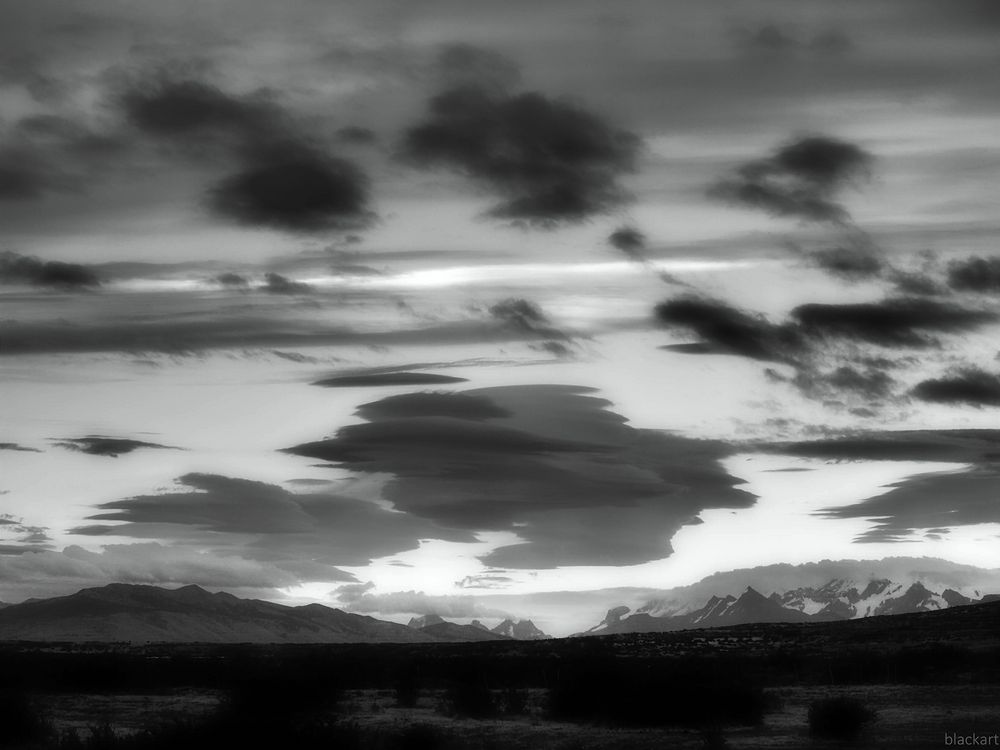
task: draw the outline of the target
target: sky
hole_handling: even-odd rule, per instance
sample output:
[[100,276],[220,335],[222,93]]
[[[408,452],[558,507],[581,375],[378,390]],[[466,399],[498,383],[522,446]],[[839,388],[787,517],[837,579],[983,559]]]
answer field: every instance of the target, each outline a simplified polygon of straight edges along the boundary
[[349,1],[71,2],[0,3],[0,339],[0,601],[61,594],[112,581],[188,585],[295,603],[315,601],[397,621],[430,611],[463,620],[529,616],[555,635],[590,627],[610,607],[731,570],[826,560],[938,559],[957,566],[1000,569],[997,437],[1000,268],[997,209],[1000,13],[992,0],[737,0]]

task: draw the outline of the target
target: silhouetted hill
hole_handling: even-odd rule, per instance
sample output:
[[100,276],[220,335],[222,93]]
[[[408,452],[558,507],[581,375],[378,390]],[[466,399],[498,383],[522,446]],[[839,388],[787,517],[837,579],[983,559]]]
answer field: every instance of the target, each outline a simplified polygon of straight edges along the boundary
[[187,586],[173,590],[144,585],[112,584],[104,587],[85,589],[72,595],[11,605],[0,611],[0,640],[55,641],[106,641],[239,643],[360,643],[425,642],[434,640],[433,636],[406,626],[315,604],[293,607],[257,600],[241,599],[227,593],[210,593],[197,586]]
[[420,632],[428,635],[435,640],[439,641],[456,642],[502,640],[509,640],[508,637],[471,624],[465,625],[444,621],[421,627]]

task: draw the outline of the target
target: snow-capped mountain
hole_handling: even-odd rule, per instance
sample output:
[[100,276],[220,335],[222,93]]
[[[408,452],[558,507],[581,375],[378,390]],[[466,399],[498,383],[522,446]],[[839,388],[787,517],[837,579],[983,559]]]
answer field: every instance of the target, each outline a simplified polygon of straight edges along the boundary
[[522,620],[515,622],[510,619],[506,619],[491,630],[491,632],[519,640],[537,640],[551,638],[535,626],[531,620]]
[[819,588],[804,587],[778,594],[772,594],[772,598],[783,606],[823,619],[852,619],[869,616],[935,610],[972,603],[975,599],[949,588],[937,593],[930,590],[920,581],[909,584],[896,582],[885,579],[871,580],[865,583],[835,578]]
[[491,629],[478,620],[474,620],[467,625],[460,625],[446,620],[434,613],[414,618],[408,622],[408,626],[441,639],[449,635],[451,640],[490,640],[498,638],[521,640],[537,640],[551,637],[537,628],[531,620],[518,620],[506,619]]
[[626,606],[609,610],[603,622],[580,635],[595,635],[638,632],[660,632],[744,624],[846,620],[883,615],[891,615],[938,610],[990,600],[994,597],[971,597],[948,587],[938,592],[932,591],[919,581],[902,583],[884,579],[857,581],[845,579],[833,579],[820,586],[797,588],[764,596],[749,585],[739,597],[713,595],[701,608],[694,608],[690,602],[677,597],[654,600],[631,612]]
[[442,617],[436,614],[428,614],[418,617],[414,617],[409,620],[408,626],[412,628],[419,629],[427,626],[434,625],[446,622]]

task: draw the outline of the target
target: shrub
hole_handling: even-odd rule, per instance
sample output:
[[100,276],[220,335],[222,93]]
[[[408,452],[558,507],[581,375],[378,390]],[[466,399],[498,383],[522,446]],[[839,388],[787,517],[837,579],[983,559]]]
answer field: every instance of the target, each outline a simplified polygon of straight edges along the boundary
[[859,699],[848,696],[835,696],[816,700],[811,703],[808,714],[810,732],[813,736],[830,739],[850,740],[857,738],[865,726],[876,719],[876,713],[868,708]]
[[626,674],[613,670],[600,670],[593,672],[567,671],[549,691],[548,713],[554,719],[574,721],[599,721],[622,726],[679,726],[702,727],[725,725],[757,725],[762,723],[767,704],[763,691],[756,687],[722,681],[713,682],[699,681],[651,671]]
[[39,711],[26,693],[20,690],[0,689],[0,747],[32,742],[42,739],[51,733],[50,723]]
[[446,704],[451,713],[457,717],[480,719],[493,717],[497,712],[492,693],[483,678],[475,675],[467,675],[455,680],[449,685],[446,694]]

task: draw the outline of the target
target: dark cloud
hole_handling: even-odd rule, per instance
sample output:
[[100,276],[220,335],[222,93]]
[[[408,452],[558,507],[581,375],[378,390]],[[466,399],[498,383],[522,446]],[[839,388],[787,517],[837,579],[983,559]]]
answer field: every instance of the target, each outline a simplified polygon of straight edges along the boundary
[[[739,483],[717,464],[730,451],[725,445],[629,428],[621,417],[605,410],[607,402],[587,395],[585,390],[557,385],[483,389],[369,404],[370,422],[344,427],[332,438],[291,448],[291,453],[337,463],[352,471],[392,474],[382,493],[399,511],[455,529],[513,531],[525,542],[497,550],[484,558],[488,565],[523,568],[597,564],[632,564],[668,556],[670,536],[706,507],[747,507],[754,499],[734,486]],[[507,416],[486,416],[492,407],[507,412]]]
[[860,370],[844,364],[830,372],[821,373],[802,370],[794,379],[794,383],[808,395],[836,394],[845,392],[871,400],[884,399],[891,395],[895,380],[884,371],[876,369]]
[[90,267],[79,264],[56,261],[43,261],[35,257],[23,255],[10,251],[0,253],[0,284],[26,284],[34,286],[66,289],[81,288],[91,288],[100,286],[100,281],[97,275]]
[[216,283],[225,288],[236,289],[245,289],[249,288],[249,281],[242,275],[231,272],[228,272],[217,275],[214,279]]
[[[32,448],[11,442],[0,442],[0,450],[7,450],[21,452],[42,452],[38,449]],[[0,524],[4,523],[3,517],[0,517]]]
[[291,280],[286,277],[276,273],[270,272],[265,275],[265,283],[259,288],[264,291],[275,294],[289,294],[293,295],[310,293],[312,289],[308,284]]
[[24,54],[4,55],[0,60],[0,83],[8,85],[22,86],[36,102],[49,103],[60,99],[68,92],[65,83],[52,73],[38,55],[28,53]]
[[902,271],[894,269],[889,275],[890,280],[894,283],[897,290],[904,295],[921,296],[937,296],[945,294],[947,290],[939,281],[926,273]]
[[447,322],[416,328],[381,332],[333,325],[327,320],[301,319],[275,315],[253,314],[243,310],[228,312],[215,308],[210,313],[193,315],[180,319],[168,315],[121,317],[83,326],[67,320],[7,321],[0,331],[0,356],[33,352],[49,352],[144,351],[182,354],[217,349],[325,346],[348,343],[366,346],[414,345],[419,346],[515,341],[537,338],[537,334],[526,334],[513,328],[479,320]]
[[471,395],[467,393],[440,393],[429,392],[396,395],[361,405],[355,413],[369,421],[375,421],[381,419],[419,417],[443,417],[479,421],[513,416],[510,411],[501,408],[485,395]]
[[608,237],[607,241],[611,247],[620,251],[630,258],[641,260],[643,259],[642,254],[646,246],[646,235],[634,226],[621,226],[613,231]]
[[369,226],[375,218],[369,207],[368,177],[353,163],[330,154],[269,92],[235,95],[200,79],[159,72],[129,82],[118,98],[129,122],[140,131],[200,157],[208,149],[216,149],[225,159],[237,161],[237,169],[211,187],[206,200],[208,208],[219,216],[247,226],[272,228],[292,232],[309,232],[355,230]]
[[949,287],[957,290],[987,293],[995,293],[1000,292],[1000,257],[992,256],[987,258],[974,256],[963,260],[957,260],[950,263],[947,270]]
[[629,199],[618,178],[634,170],[640,142],[634,134],[612,127],[597,116],[569,102],[552,99],[540,93],[503,94],[481,86],[467,86],[448,90],[432,98],[426,119],[406,131],[400,156],[413,165],[425,167],[445,167],[457,170],[498,196],[501,202],[492,208],[488,215],[534,226],[547,227],[576,222],[617,209]]
[[88,519],[102,523],[73,529],[76,534],[190,539],[193,532],[210,532],[211,543],[237,551],[245,558],[280,563],[298,558],[326,565],[367,565],[372,559],[416,548],[420,538],[440,538],[455,541],[474,541],[470,533],[440,528],[431,522],[402,513],[391,512],[374,503],[327,492],[292,493],[276,485],[210,474],[188,474],[177,480],[184,489],[163,494],[141,496],[105,503]]
[[379,140],[377,134],[371,128],[356,126],[346,126],[337,130],[335,134],[338,140],[347,143],[359,145],[370,145],[375,143]]
[[83,117],[77,120],[49,114],[41,114],[22,118],[0,133],[0,201],[19,201],[36,200],[51,194],[82,193],[108,173],[113,158],[127,147],[127,140],[118,133],[95,133],[88,128]]
[[1000,430],[902,430],[887,432],[869,432],[862,434],[853,434],[816,440],[787,443],[757,444],[756,448],[767,452],[837,461],[935,461],[961,463],[988,463],[1000,459]]
[[859,542],[887,542],[902,541],[914,531],[935,530],[986,523],[1000,523],[1000,505],[996,501],[1000,472],[993,468],[981,467],[971,471],[942,473],[916,477],[896,484],[889,492],[853,505],[823,511],[823,515],[832,518],[868,518],[874,522],[874,527],[859,537]]
[[518,85],[521,79],[521,72],[517,63],[497,51],[468,44],[457,43],[443,46],[439,51],[431,67],[431,75],[442,89],[454,88],[464,86],[480,86],[492,91],[501,92],[509,91]]
[[811,263],[832,275],[848,280],[857,280],[877,278],[886,270],[886,262],[880,251],[870,243],[860,242],[841,245],[812,252],[807,256]]
[[360,387],[414,385],[439,385],[466,382],[465,378],[432,373],[391,371],[389,372],[374,372],[352,375],[337,376],[317,381],[311,384],[324,387]]
[[683,297],[658,304],[655,310],[657,318],[666,325],[690,330],[703,340],[673,349],[689,353],[726,353],[766,361],[789,361],[803,348],[803,342],[797,332],[786,325],[775,325],[762,316],[749,313],[735,308],[721,301],[697,297]]
[[524,298],[507,298],[489,307],[488,311],[491,316],[505,325],[521,332],[535,334],[549,338],[566,338],[565,334],[552,326],[548,318],[537,304]]
[[254,154],[242,168],[219,182],[209,191],[208,206],[215,214],[246,226],[271,228],[300,233],[353,230],[369,226],[375,218],[369,207],[368,177],[351,162],[296,143],[290,143],[264,149]]
[[752,54],[782,56],[800,49],[801,45],[800,41],[786,29],[776,24],[768,23],[756,28],[739,30],[735,35],[736,42],[743,51]]
[[838,193],[868,176],[874,159],[868,152],[853,144],[827,136],[817,135],[798,139],[779,148],[766,158],[750,161],[737,168],[734,173],[710,186],[709,196],[732,204],[760,210],[779,217],[796,217],[807,221],[844,222],[849,218],[847,212],[836,200]]
[[977,368],[964,368],[950,375],[940,378],[924,380],[916,385],[911,392],[914,397],[927,402],[961,404],[967,404],[977,406],[1000,406],[1000,376]]
[[129,122],[142,131],[158,137],[182,139],[190,143],[192,138],[239,134],[249,139],[262,138],[267,131],[282,127],[282,112],[265,95],[235,96],[200,80],[188,79],[173,79],[161,73],[150,80],[137,81],[120,94],[120,102]]
[[67,438],[58,440],[54,444],[60,447],[78,451],[90,455],[110,457],[116,458],[121,455],[130,453],[139,449],[172,449],[172,447],[133,439],[91,435],[81,438]]
[[829,29],[808,33],[797,32],[786,26],[778,23],[766,23],[760,26],[740,29],[733,34],[733,38],[740,51],[750,56],[766,60],[771,58],[787,64],[788,58],[795,57],[807,62],[810,57],[823,58],[842,58],[854,49],[854,42],[848,34],[841,29]]
[[925,347],[935,344],[932,333],[955,333],[972,330],[996,319],[996,315],[988,312],[968,309],[956,305],[919,298],[899,298],[870,303],[840,304],[806,304],[793,309],[790,316],[807,334],[824,337],[837,337],[857,340],[889,347]]

